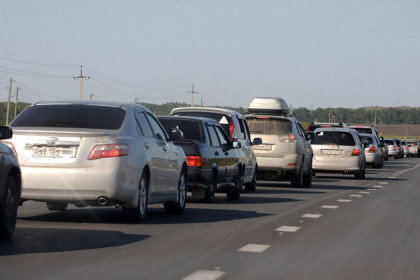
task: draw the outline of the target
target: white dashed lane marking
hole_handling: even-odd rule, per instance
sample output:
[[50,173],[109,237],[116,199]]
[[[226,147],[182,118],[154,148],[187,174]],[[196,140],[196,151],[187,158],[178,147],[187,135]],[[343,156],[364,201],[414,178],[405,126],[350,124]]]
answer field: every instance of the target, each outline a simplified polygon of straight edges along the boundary
[[373,186],[373,188],[382,188],[384,187],[380,185],[377,185]]
[[[358,193],[363,194],[370,194],[370,192],[366,191],[361,191]],[[369,188],[369,190],[370,190],[370,189]],[[376,190],[376,189],[375,188],[375,190]]]
[[320,214],[305,214],[300,217],[305,218],[315,218],[313,219],[319,218],[323,215]]
[[215,280],[221,278],[225,273],[225,272],[218,270],[210,271],[212,270],[197,270],[197,271],[191,274],[184,278],[182,279],[185,280]]
[[239,249],[239,251],[244,252],[261,253],[263,252],[270,247],[270,245],[254,244],[249,244]]
[[347,202],[352,202],[352,200],[344,199],[339,199],[336,201],[340,202],[349,203]]
[[379,184],[385,185],[389,183],[387,182],[379,182]]
[[372,189],[368,189],[366,190],[373,191],[377,191],[379,189],[375,188],[370,188]]
[[354,195],[348,195],[351,197],[362,197],[362,195],[356,195],[352,194]]
[[340,206],[330,205],[324,205],[320,208],[331,209],[335,209],[339,207]]
[[287,232],[294,232],[298,231],[301,227],[291,226],[282,226],[278,228],[277,227],[276,231]]

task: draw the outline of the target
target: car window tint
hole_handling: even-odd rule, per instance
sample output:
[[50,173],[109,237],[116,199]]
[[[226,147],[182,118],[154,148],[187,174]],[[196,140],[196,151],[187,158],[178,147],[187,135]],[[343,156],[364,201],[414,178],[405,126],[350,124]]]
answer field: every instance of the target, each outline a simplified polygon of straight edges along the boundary
[[140,127],[142,131],[144,136],[150,137],[154,137],[152,129],[144,113],[137,112],[135,116],[138,124]]
[[177,112],[176,115],[183,116],[192,116],[209,118],[214,120],[218,122],[227,134],[230,135],[229,126],[230,121],[231,123],[231,118],[229,115],[217,113],[207,112]]
[[11,124],[12,127],[52,127],[75,128],[100,129],[106,129],[115,130],[121,127],[126,114],[126,110],[120,107],[102,106],[79,104],[55,104],[53,105],[42,105],[30,106],[19,115]]
[[216,131],[221,144],[223,144],[221,145],[227,144],[229,143],[229,139],[228,137],[222,128],[218,126],[216,126],[214,127]]
[[177,128],[183,132],[183,137],[184,139],[195,140],[200,142],[204,142],[204,140],[202,128],[201,123],[200,121],[192,120],[181,120],[175,119],[159,118],[159,120],[162,125],[167,132],[168,132],[174,128]]
[[246,139],[246,132],[245,128],[244,121],[243,119],[238,119],[239,122],[240,132],[239,138],[242,139]]
[[317,145],[330,145],[349,146],[355,146],[355,141],[351,133],[346,132],[332,131],[321,131],[315,133],[315,138],[312,143],[312,144]]
[[289,135],[292,131],[292,125],[290,121],[281,119],[269,118],[252,118],[247,120],[248,126],[251,134],[275,135]]
[[374,142],[373,138],[369,136],[361,136],[362,142],[364,143],[373,144]]
[[151,114],[147,113],[146,114],[147,119],[148,119],[153,131],[156,138],[162,140],[166,140],[166,134],[162,128],[159,123]]
[[373,132],[371,128],[356,128],[352,127],[352,129],[354,129],[359,133],[373,134]]
[[211,144],[214,147],[220,147],[221,145],[218,137],[216,132],[214,128],[214,126],[210,125],[206,128],[208,128],[209,136],[210,136]]

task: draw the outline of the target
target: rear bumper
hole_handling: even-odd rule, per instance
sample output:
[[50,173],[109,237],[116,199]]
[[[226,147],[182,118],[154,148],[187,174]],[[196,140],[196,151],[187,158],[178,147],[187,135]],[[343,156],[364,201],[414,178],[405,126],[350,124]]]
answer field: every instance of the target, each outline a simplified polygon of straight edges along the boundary
[[317,160],[315,156],[312,163],[312,167],[313,171],[318,171],[344,173],[356,173],[360,172],[359,161],[360,160],[356,157],[350,159],[345,161],[343,160]]
[[299,166],[297,166],[297,154],[292,154],[294,155],[289,155],[282,158],[266,157],[257,157],[258,170],[262,172],[267,172],[274,171],[287,173],[292,174],[297,174],[299,171]]

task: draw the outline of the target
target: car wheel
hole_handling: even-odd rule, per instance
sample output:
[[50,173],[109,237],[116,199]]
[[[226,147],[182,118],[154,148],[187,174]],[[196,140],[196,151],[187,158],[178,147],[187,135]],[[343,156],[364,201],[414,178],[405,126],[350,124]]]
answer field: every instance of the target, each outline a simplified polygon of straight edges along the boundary
[[303,169],[303,161],[302,164],[299,170],[299,173],[295,175],[295,174],[291,176],[291,186],[297,188],[299,188],[303,186],[303,176],[304,178]]
[[239,200],[243,187],[243,180],[244,178],[243,173],[241,169],[238,169],[238,172],[236,176],[235,177],[235,186],[233,190],[230,190],[226,193],[228,200]]
[[245,190],[248,191],[254,191],[256,190],[257,180],[258,173],[257,166],[254,170],[254,172],[252,180],[250,183],[245,184]]
[[176,203],[172,202],[165,202],[164,205],[165,210],[167,213],[176,214],[181,214],[183,213],[185,209],[188,185],[186,172],[185,169],[182,169],[179,179],[178,186],[178,198]]
[[205,193],[204,202],[209,203],[213,202],[215,197],[215,193],[217,188],[217,177],[215,172],[212,172],[211,178],[207,187],[207,189]]
[[143,222],[146,218],[147,211],[148,197],[148,180],[147,175],[143,172],[139,183],[138,204],[136,208],[129,208],[123,207],[122,210],[123,215],[130,221],[135,222]]
[[366,168],[365,170],[365,165],[363,165],[362,170],[354,175],[355,179],[363,179],[365,178],[365,174]]
[[303,186],[307,187],[311,187],[312,183],[312,174],[313,176],[312,167],[312,161],[309,166],[309,169],[307,175],[304,175],[303,180]]
[[48,209],[48,210],[53,211],[65,211],[67,209],[68,205],[68,203],[66,202],[47,202],[46,205]]
[[17,216],[17,211],[19,203],[19,199],[16,181],[12,176],[9,176],[7,180],[5,192],[3,196],[2,201],[0,201],[0,238],[4,239],[10,237],[13,233],[15,229],[16,222]]

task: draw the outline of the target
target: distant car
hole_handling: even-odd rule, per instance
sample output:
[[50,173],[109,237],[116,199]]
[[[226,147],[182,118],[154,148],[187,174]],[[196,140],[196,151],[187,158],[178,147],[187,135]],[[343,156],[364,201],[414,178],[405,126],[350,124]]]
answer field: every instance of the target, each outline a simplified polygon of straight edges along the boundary
[[28,107],[11,123],[14,133],[11,142],[19,156],[23,177],[22,200],[32,200],[46,203],[49,210],[64,211],[70,203],[80,207],[87,206],[117,206],[122,208],[123,215],[130,220],[140,222],[146,218],[148,204],[163,203],[166,211],[173,213],[182,213],[185,207],[188,179],[188,171],[185,154],[182,149],[174,144],[161,125],[147,108],[137,104],[112,103],[93,101],[60,101],[56,102],[40,102]]
[[347,127],[346,123],[340,122],[336,123],[320,122],[312,122],[308,125],[307,130],[308,131],[313,131],[318,128],[326,128],[330,127],[343,128],[347,128]]
[[400,156],[400,152],[398,148],[397,142],[394,140],[396,139],[388,138],[383,140],[387,146],[388,150],[388,156],[392,157],[397,160]]
[[235,150],[237,153],[241,153],[244,155],[237,155],[242,161],[242,170],[244,170],[243,183],[246,191],[255,191],[257,182],[258,168],[256,157],[252,148],[253,143],[252,143],[248,126],[242,114],[236,111],[222,108],[202,107],[179,107],[181,108],[176,108],[171,111],[171,115],[186,116],[190,116],[210,118],[216,120],[223,128],[231,141],[237,140],[240,144],[240,148]]
[[[18,161],[14,152],[9,146],[0,142],[0,238],[3,239],[11,237],[15,229],[18,207],[21,195],[21,173]],[[12,130],[8,127],[4,126],[0,126],[0,140],[5,140],[12,137]]]
[[286,102],[280,98],[272,98],[256,97],[251,100],[248,106],[248,112],[244,114],[250,129],[251,136],[261,140],[262,144],[253,146],[254,151],[257,158],[259,169],[259,178],[271,179],[290,180],[292,187],[309,187],[312,183],[312,150],[310,142],[306,139],[304,131],[298,120],[292,116],[288,115],[289,108]]
[[409,158],[410,156],[410,152],[409,147],[406,141],[405,140],[401,140],[401,143],[403,151],[405,157]]
[[360,133],[359,133],[363,146],[364,144],[366,161],[367,164],[371,164],[373,168],[379,168],[383,167],[384,162],[383,153],[381,149],[380,143],[378,141],[376,136],[372,134]]
[[231,200],[238,200],[243,189],[242,185],[244,172],[241,162],[245,160],[241,160],[235,150],[241,147],[239,142],[235,140],[232,142],[218,122],[212,119],[196,117],[166,116],[159,116],[158,119],[168,133],[176,128],[182,132],[182,136],[173,142],[183,148],[187,158],[188,170],[189,177],[188,184],[189,189],[192,193],[193,198],[202,198],[206,202],[212,202],[216,191],[222,191],[226,192],[227,198]]
[[419,140],[415,139],[405,139],[405,141],[408,146],[411,158],[412,157],[420,157],[419,148],[419,144],[420,146]]
[[311,143],[314,155],[313,158],[313,172],[319,172],[353,174],[356,179],[361,179],[365,178],[365,174],[366,162],[364,149],[356,131],[352,129],[342,128],[319,128],[315,130],[315,136]]
[[379,141],[379,135],[375,127],[374,126],[362,125],[349,125],[348,128],[350,128],[354,129],[359,133],[371,134],[376,135]]
[[398,156],[400,158],[404,158],[404,149],[400,139],[394,138],[396,139],[394,139],[398,148],[399,153]]

